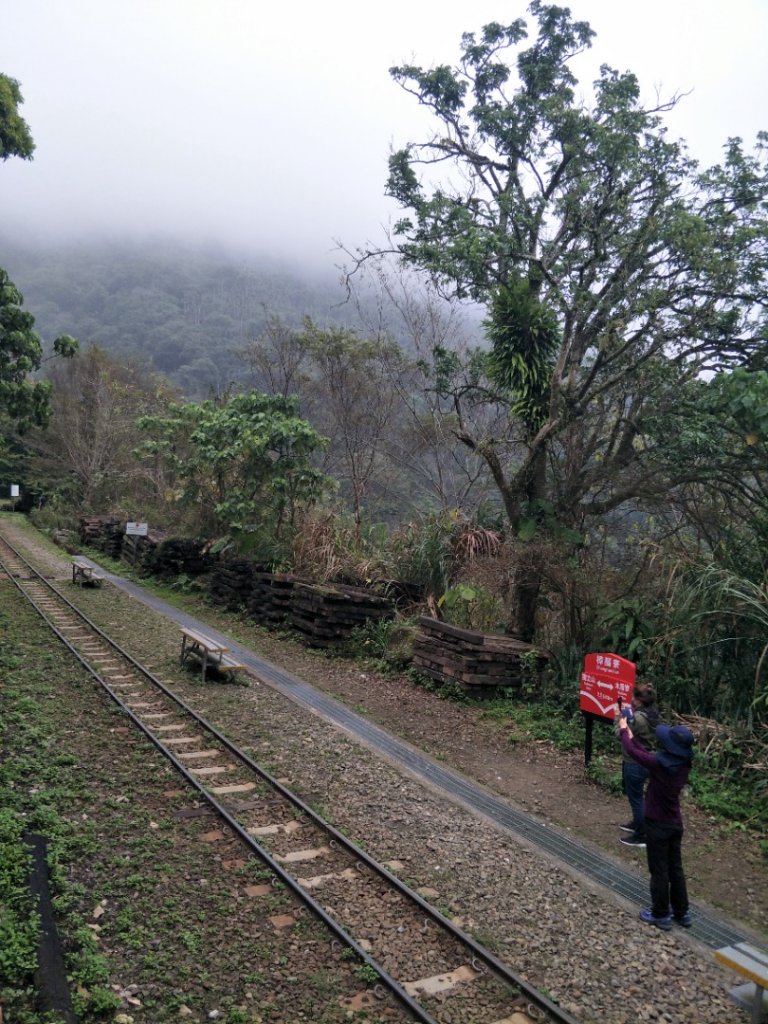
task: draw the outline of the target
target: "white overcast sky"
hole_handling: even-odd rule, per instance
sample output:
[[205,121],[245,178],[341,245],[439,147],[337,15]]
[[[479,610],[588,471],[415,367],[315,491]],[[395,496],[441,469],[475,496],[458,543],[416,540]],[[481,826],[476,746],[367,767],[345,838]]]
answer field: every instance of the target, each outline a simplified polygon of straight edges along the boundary
[[[85,233],[179,235],[190,241],[233,243],[259,253],[289,256],[318,267],[335,263],[334,238],[352,247],[381,236],[381,226],[397,214],[394,204],[383,197],[389,148],[423,136],[426,121],[413,98],[404,94],[388,75],[389,66],[411,60],[424,66],[455,62],[462,32],[526,15],[526,3],[503,0],[385,0],[45,0],[0,0],[0,71],[20,80],[25,101],[22,110],[38,146],[32,163],[12,159],[0,165],[0,234],[39,232],[54,238]],[[718,161],[725,138],[738,134],[751,144],[758,130],[768,129],[768,0],[572,0],[573,16],[589,21],[597,35],[580,77],[586,86],[601,62],[638,73],[645,98],[692,91],[669,119],[671,133],[688,139],[692,154],[706,164]]]

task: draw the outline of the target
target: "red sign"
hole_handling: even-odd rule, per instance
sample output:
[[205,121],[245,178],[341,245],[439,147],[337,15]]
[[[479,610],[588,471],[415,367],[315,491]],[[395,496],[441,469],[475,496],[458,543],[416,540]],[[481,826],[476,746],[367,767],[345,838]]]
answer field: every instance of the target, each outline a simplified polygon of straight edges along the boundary
[[613,653],[593,653],[585,656],[580,681],[580,694],[579,709],[607,719],[614,719],[619,697],[627,705],[631,700],[635,683],[636,671],[636,664]]

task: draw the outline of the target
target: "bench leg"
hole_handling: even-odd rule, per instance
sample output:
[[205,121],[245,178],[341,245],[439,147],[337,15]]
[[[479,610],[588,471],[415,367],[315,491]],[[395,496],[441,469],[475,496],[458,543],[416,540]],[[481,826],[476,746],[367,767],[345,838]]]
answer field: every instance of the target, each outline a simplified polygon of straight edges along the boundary
[[764,1015],[764,995],[766,990],[760,986],[755,985],[755,992],[752,1010],[752,1024],[759,1024],[766,1019]]
[[766,989],[751,982],[743,982],[731,989],[730,994],[734,1003],[749,1013],[752,1024],[762,1024],[768,1020],[768,1005],[764,1000]]

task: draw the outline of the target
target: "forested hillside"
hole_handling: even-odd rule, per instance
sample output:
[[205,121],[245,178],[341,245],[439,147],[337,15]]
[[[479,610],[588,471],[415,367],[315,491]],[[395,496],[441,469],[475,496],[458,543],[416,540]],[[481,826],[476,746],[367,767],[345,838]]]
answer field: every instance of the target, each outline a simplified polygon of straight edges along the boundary
[[240,257],[221,250],[186,247],[180,243],[137,243],[99,241],[39,246],[0,236],[3,266],[24,296],[25,306],[34,312],[37,330],[46,339],[66,332],[77,337],[82,347],[94,344],[114,355],[127,355],[148,369],[163,372],[191,398],[219,390],[243,375],[243,364],[236,352],[263,331],[269,313],[296,327],[306,315],[322,326],[359,323],[358,311],[331,270],[323,274],[262,259]]
[[[476,466],[430,421],[433,402],[421,395],[426,366],[434,346],[461,345],[480,338],[479,313],[442,300],[416,279],[392,271],[360,276],[348,290],[338,272],[322,274],[227,251],[190,247],[178,242],[113,243],[95,240],[43,246],[0,241],[5,262],[42,339],[57,338],[63,326],[80,341],[80,356],[71,365],[51,364],[45,373],[54,387],[49,431],[25,437],[24,449],[37,451],[36,490],[71,493],[76,503],[105,508],[124,504],[138,468],[131,452],[143,439],[134,426],[141,415],[159,410],[172,398],[222,401],[249,388],[294,399],[298,410],[325,439],[313,461],[336,481],[332,488],[352,511],[359,528],[364,513],[394,522],[420,509],[460,506],[481,487]],[[154,485],[161,493],[167,486],[159,480]]]

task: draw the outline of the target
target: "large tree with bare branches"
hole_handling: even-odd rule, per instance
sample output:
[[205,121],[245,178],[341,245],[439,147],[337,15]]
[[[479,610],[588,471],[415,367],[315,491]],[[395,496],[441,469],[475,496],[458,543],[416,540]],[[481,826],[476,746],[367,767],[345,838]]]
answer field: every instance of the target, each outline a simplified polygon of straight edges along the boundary
[[[593,31],[564,8],[535,1],[528,7],[535,23],[531,38],[526,20],[486,25],[479,34],[465,34],[458,65],[393,67],[393,78],[435,116],[436,130],[424,141],[410,143],[390,155],[388,190],[406,212],[394,227],[392,248],[405,263],[426,271],[446,295],[466,296],[487,305],[488,350],[463,361],[442,348],[434,353],[434,387],[453,401],[458,439],[487,462],[512,528],[523,537],[549,529],[574,538],[589,520],[631,503],[668,501],[675,488],[701,476],[701,451],[692,447],[677,465],[653,457],[660,431],[681,430],[691,405],[678,399],[689,382],[738,367],[758,371],[766,339],[767,177],[763,134],[754,153],[745,153],[740,139],[728,140],[721,165],[702,172],[681,143],[668,139],[663,116],[680,98],[644,105],[636,75],[603,66],[587,100],[579,98],[573,60],[591,43]],[[518,631],[532,637],[541,580],[535,564],[522,565],[517,581]],[[506,412],[503,430],[488,434],[472,412],[490,402]],[[360,263],[382,253],[371,250],[358,253]]]

